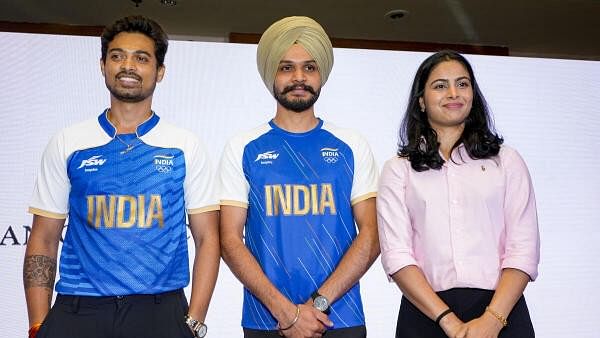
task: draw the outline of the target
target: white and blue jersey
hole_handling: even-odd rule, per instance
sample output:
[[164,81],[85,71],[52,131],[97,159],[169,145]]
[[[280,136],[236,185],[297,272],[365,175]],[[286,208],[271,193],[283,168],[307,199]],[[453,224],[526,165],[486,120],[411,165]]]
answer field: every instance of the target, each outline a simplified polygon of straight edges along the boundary
[[[320,120],[316,128],[304,133],[290,133],[276,126],[272,121],[232,139],[226,147],[220,167],[220,189],[219,196],[221,204],[248,208],[245,228],[245,244],[257,260],[266,276],[288,299],[297,304],[305,303],[333,272],[357,235],[352,209],[353,204],[375,196],[377,187],[377,171],[372,154],[365,140],[354,132],[336,127]],[[364,325],[364,316],[358,283],[332,305],[329,317],[334,323],[334,328],[340,328]],[[274,330],[277,322],[260,300],[245,288],[242,321],[242,327],[261,330]]]
[[60,219],[68,218],[68,225],[62,248],[59,267],[60,277],[56,287],[58,293],[71,295],[104,296],[139,294],[155,294],[185,287],[189,282],[189,271],[186,226],[186,213],[198,213],[218,209],[218,203],[214,193],[212,172],[206,151],[193,134],[164,122],[155,114],[139,126],[134,134],[116,134],[116,128],[109,122],[106,110],[98,117],[64,129],[52,138],[45,150],[29,210],[34,214]]

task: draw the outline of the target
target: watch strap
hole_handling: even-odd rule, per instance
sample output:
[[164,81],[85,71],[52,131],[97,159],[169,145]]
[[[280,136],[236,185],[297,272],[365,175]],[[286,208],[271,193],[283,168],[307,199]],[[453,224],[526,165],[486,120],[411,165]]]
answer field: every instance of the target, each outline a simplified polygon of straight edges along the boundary
[[188,314],[184,316],[184,318],[185,322],[192,331],[193,332],[195,337],[201,338],[205,337],[207,329],[207,326],[203,323],[195,319]]
[[311,299],[314,301],[317,297],[321,296],[318,292],[318,290],[314,291],[311,295]]

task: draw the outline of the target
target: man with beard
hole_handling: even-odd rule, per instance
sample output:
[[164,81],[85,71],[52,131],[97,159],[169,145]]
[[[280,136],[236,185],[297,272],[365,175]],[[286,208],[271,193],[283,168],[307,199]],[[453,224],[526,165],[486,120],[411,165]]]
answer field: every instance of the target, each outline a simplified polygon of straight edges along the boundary
[[371,151],[363,138],[351,131],[339,128],[314,116],[314,105],[333,65],[332,45],[323,28],[315,21],[306,17],[289,17],[276,22],[264,32],[258,45],[257,62],[260,76],[277,101],[276,115],[270,122],[233,138],[225,148],[220,169],[221,236],[222,256],[232,271],[245,286],[242,322],[244,337],[366,337],[366,330],[358,281],[379,254],[375,207],[377,171]]
[[[110,106],[96,118],[66,128],[52,138],[44,153],[29,211],[34,215],[32,229],[25,255],[23,273],[30,327],[29,336],[67,338],[149,337],[158,338],[187,337],[204,337],[207,330],[204,320],[217,276],[219,262],[218,205],[213,188],[210,165],[204,148],[192,133],[164,122],[151,110],[152,98],[156,83],[161,81],[165,71],[164,60],[168,45],[167,36],[156,22],[140,16],[122,18],[105,29],[102,35],[100,67],[110,94]],[[189,306],[182,290],[189,282],[186,213],[195,247],[191,300]],[[55,287],[58,294],[54,305],[50,308],[55,278],[57,252],[63,226],[68,216],[69,222],[61,252],[59,280]]]

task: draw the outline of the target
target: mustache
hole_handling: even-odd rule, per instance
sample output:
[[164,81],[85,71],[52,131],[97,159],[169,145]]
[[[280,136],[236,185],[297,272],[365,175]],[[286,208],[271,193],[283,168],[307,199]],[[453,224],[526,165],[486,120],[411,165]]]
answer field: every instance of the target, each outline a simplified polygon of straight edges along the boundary
[[281,93],[281,95],[284,95],[291,91],[298,89],[301,89],[307,91],[312,94],[316,96],[316,92],[313,87],[303,84],[296,84],[298,85],[293,85],[285,87]]
[[133,78],[139,81],[143,81],[142,80],[141,76],[140,76],[134,72],[128,71],[120,71],[116,76],[117,80],[118,79],[125,76]]

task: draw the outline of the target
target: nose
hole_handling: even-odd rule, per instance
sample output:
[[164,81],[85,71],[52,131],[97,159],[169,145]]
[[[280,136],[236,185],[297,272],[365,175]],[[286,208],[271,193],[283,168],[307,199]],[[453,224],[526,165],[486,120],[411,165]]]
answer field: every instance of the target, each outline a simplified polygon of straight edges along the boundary
[[304,82],[306,79],[304,71],[302,68],[297,68],[293,73],[293,81],[298,82]]
[[455,86],[449,86],[447,94],[448,94],[448,97],[453,98],[457,97],[458,93],[458,92]]
[[135,63],[132,57],[127,57],[123,59],[120,66],[122,70],[125,70],[130,71],[135,69]]

